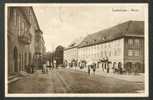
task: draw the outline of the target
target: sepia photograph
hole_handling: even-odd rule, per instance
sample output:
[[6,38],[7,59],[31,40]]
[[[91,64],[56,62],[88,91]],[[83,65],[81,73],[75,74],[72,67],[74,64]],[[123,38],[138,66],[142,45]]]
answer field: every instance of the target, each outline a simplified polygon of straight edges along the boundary
[[8,97],[148,97],[149,93],[149,84],[148,45],[148,3],[143,3],[139,4],[129,3],[124,4],[120,3],[109,3],[89,4],[81,3],[75,4],[71,3],[67,4],[53,3],[48,4],[18,3],[6,3],[5,6],[5,96]]

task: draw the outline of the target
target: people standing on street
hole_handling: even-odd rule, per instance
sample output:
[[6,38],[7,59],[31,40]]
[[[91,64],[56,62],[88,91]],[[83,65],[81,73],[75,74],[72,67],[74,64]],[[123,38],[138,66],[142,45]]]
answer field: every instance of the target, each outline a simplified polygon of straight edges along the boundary
[[107,73],[109,73],[110,67],[108,61],[107,64]]
[[49,60],[47,60],[46,63],[47,68],[46,69],[48,73],[50,65],[49,63]]
[[52,62],[50,62],[50,70],[54,69],[53,68]]
[[46,73],[46,63],[43,63],[43,65],[42,72],[45,73]]
[[31,73],[34,73],[34,63],[32,63],[31,68],[31,70],[32,68]]
[[53,63],[53,67],[56,68],[57,67],[56,64],[56,60],[54,60]]
[[122,74],[122,66],[120,61],[118,64],[119,73]]
[[96,67],[96,64],[93,64],[93,72],[95,76]]
[[88,74],[90,77],[90,66],[88,66]]
[[34,73],[35,61],[35,59],[33,58],[31,66],[31,73]]

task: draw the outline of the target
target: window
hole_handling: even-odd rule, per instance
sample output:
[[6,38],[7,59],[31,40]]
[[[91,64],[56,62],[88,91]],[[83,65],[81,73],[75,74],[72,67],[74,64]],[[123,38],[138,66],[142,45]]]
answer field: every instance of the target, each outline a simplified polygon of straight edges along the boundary
[[111,51],[109,51],[109,56],[111,56]]
[[131,49],[133,45],[133,40],[132,39],[128,39],[128,45]]
[[13,16],[13,9],[14,8],[10,7],[9,14],[11,16]]
[[128,56],[133,56],[133,51],[132,50],[128,50]]
[[103,57],[103,51],[101,51],[101,57]]
[[117,49],[115,49],[114,52],[114,56],[117,56]]
[[139,39],[135,39],[135,47],[138,48],[140,47],[140,43]]
[[107,51],[104,51],[105,54],[103,55],[107,56]]
[[117,55],[120,55],[121,53],[121,49],[119,47],[117,50]]
[[103,43],[101,46],[101,49],[103,49]]
[[22,30],[23,34],[25,30],[24,26],[25,28],[24,22],[23,20],[22,25]]
[[16,10],[14,10],[14,24],[16,27],[17,23],[17,19]]
[[18,20],[18,34],[20,37],[21,33],[21,25],[20,22],[21,24],[21,19],[19,15]]
[[32,17],[31,10],[29,10],[29,15],[30,23],[32,23]]

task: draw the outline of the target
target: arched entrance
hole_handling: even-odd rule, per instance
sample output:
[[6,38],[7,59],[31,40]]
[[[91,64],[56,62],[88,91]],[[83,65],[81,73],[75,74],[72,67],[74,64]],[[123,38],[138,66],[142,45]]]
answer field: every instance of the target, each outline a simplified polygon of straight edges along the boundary
[[14,60],[14,72],[18,72],[18,52],[16,46],[14,49],[14,58],[13,56]]

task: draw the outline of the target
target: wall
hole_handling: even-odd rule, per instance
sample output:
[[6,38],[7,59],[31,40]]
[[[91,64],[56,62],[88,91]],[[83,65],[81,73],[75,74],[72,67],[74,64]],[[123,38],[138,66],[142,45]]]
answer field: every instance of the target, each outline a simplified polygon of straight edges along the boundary
[[77,60],[78,58],[78,48],[72,48],[70,49],[64,50],[64,60],[66,60],[70,63],[73,59]]
[[108,58],[109,61],[114,62],[122,62],[123,64],[123,56],[124,52],[123,54],[124,39],[122,39],[124,38],[108,42],[103,43],[90,46],[86,47],[79,48],[78,52],[78,56],[79,60],[93,61],[95,62],[99,60],[99,59]]
[[[8,25],[7,29],[8,45],[8,70],[9,74],[16,72],[25,71],[26,71],[27,67],[31,67],[29,66],[32,59],[32,56],[35,51],[34,50],[34,41],[35,33],[33,23],[30,24],[30,17],[27,12],[31,11],[31,9],[30,7],[22,8],[22,11],[20,7],[13,7],[9,8],[8,15]],[[31,33],[32,37],[32,40],[28,44],[23,42],[19,39],[19,36],[23,36],[23,33],[26,37],[29,36]],[[26,42],[29,41],[30,38],[27,39],[29,40],[22,40]],[[16,61],[16,65],[15,63]],[[30,11],[27,11],[28,10]],[[12,12],[9,12],[10,11]]]
[[[139,72],[144,72],[144,38],[142,37],[126,37],[125,42],[125,51],[124,55],[125,65],[126,66],[126,64],[131,63],[131,65],[127,65],[128,66],[127,67],[131,66],[131,72],[134,72],[132,71],[137,70]],[[138,66],[140,68],[133,69],[136,67],[135,64],[137,64],[137,63],[141,64]],[[128,42],[131,41],[131,43]],[[138,41],[140,42],[135,42]]]

